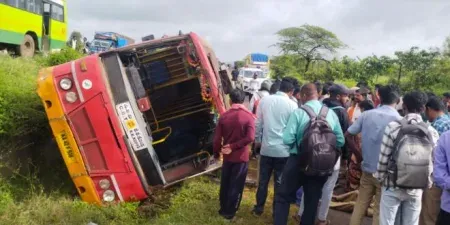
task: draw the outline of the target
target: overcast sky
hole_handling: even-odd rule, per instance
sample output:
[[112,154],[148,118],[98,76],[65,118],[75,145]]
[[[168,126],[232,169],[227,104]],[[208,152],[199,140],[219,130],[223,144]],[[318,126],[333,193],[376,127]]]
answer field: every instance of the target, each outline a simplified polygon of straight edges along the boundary
[[423,48],[434,47],[441,47],[445,37],[450,35],[450,0],[192,0],[188,1],[176,0],[68,0],[69,31],[78,30],[84,35],[91,39],[95,31],[114,31],[134,38],[140,41],[141,37],[150,34],[160,37],[164,34],[175,35],[181,30],[186,33],[192,30],[210,42],[220,60],[228,62],[241,59],[251,52],[261,52],[273,55],[278,54],[278,50],[270,46],[278,40],[274,33],[283,28],[307,24],[320,26],[333,32],[350,47],[345,50],[339,51],[339,55],[364,56],[375,54],[382,54],[391,55],[397,50],[405,50],[413,46],[418,46]]

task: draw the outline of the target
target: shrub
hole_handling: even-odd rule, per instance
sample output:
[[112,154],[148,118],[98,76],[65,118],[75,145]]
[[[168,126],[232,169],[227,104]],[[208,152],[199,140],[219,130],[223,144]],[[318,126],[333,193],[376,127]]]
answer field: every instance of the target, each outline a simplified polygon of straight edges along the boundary
[[43,66],[48,66],[46,67],[59,65],[73,60],[80,58],[84,55],[83,54],[71,48],[64,48],[59,52],[55,52],[50,54],[46,57],[42,58],[40,58],[44,60],[39,60]]

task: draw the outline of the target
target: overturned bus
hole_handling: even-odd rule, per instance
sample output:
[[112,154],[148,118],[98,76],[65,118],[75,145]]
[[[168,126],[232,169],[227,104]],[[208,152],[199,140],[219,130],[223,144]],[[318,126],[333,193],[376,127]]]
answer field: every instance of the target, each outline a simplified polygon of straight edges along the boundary
[[98,54],[89,56],[61,65],[41,70],[38,80],[38,93],[44,105],[55,138],[69,173],[83,201],[100,204],[105,202],[124,201],[137,201],[145,199],[152,193],[152,188],[167,187],[183,180],[216,170],[221,167],[221,162],[213,160],[212,147],[212,139],[218,116],[228,108],[228,93],[232,84],[228,72],[220,71],[218,62],[211,48],[194,33],[153,40]]

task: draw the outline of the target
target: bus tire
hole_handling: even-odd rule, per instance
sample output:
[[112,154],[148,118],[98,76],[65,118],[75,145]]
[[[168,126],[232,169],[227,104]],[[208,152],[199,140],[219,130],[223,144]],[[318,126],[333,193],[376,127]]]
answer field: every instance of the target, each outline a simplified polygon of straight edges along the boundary
[[28,34],[26,34],[22,43],[19,48],[19,50],[20,56],[25,57],[33,57],[35,52],[35,48],[36,44],[32,36]]

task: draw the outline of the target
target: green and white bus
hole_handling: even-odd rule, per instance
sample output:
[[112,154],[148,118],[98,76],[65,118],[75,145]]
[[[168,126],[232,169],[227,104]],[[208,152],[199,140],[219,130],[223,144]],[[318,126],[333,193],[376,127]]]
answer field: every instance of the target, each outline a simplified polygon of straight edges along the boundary
[[67,9],[65,0],[0,0],[0,50],[4,49],[13,50],[18,54],[22,56],[29,57],[33,56],[36,51],[48,51],[61,49],[66,44],[67,30]]

